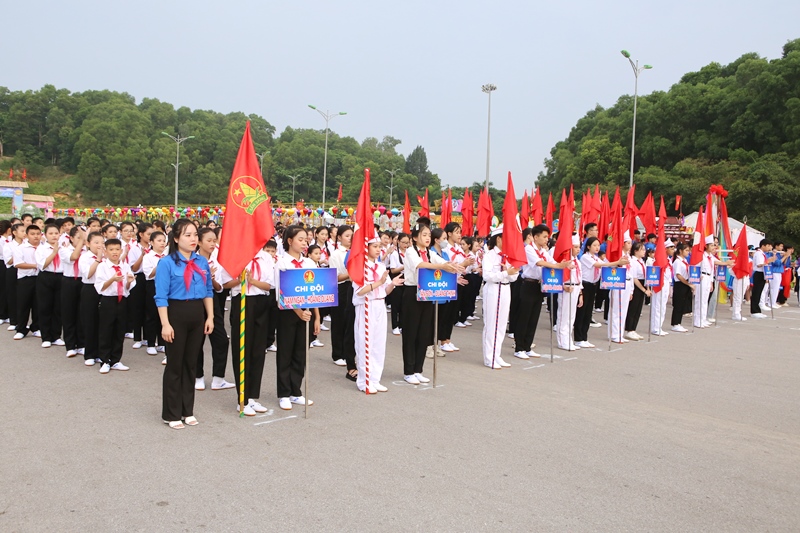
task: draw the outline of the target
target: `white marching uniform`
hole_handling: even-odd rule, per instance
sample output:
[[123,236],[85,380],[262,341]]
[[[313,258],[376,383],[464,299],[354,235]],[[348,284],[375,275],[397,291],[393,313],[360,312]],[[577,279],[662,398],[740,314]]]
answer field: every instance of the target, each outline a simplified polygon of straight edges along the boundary
[[[762,291],[762,300],[766,300],[767,305],[773,308],[778,307],[777,300],[780,293],[782,281],[783,272],[773,272],[770,278],[766,280],[769,286],[769,295],[766,290]],[[773,267],[780,263],[780,259],[769,264]],[[771,258],[775,258],[775,252],[772,251]]]
[[657,335],[661,335],[663,325],[666,315],[666,311],[670,293],[673,283],[673,273],[671,263],[668,259],[668,264],[662,268],[662,287],[659,292],[655,292],[651,286],[651,309],[650,330],[651,334]]
[[[558,294],[557,341],[558,348],[569,350],[574,350],[576,347],[572,336],[579,297],[582,289],[581,263],[573,256],[571,260],[575,266],[575,269],[564,270],[565,273],[569,272],[569,279],[565,279],[565,288],[568,286],[572,288],[571,292],[564,291]],[[583,305],[588,305],[585,301]]]
[[693,321],[694,327],[701,328],[708,322],[707,318],[709,298],[713,288],[714,270],[714,257],[704,251],[700,267],[701,271],[700,282],[695,291],[693,310]]
[[741,310],[743,301],[744,294],[750,284],[750,280],[749,276],[745,276],[744,278],[738,279],[734,277],[733,283],[732,306],[732,320],[742,320]]
[[512,266],[501,257],[501,253],[496,247],[483,254],[483,278],[485,283],[483,289],[483,297],[484,325],[482,338],[483,342],[483,357],[485,366],[492,367],[493,363],[497,366],[497,360],[500,356],[509,314],[511,297],[509,283],[516,281],[518,274],[510,275],[505,271]]
[[[369,259],[365,265],[369,270],[365,277],[365,285],[376,282],[374,290],[362,296],[357,294],[363,287],[352,283],[354,292],[352,300],[356,312],[355,331],[355,338],[359,340],[355,343],[356,357],[356,365],[358,373],[356,384],[359,390],[365,391],[369,380],[369,393],[376,393],[375,384],[380,383],[385,361],[387,330],[387,315],[385,302],[386,290],[393,282],[389,276],[383,285],[376,285],[386,271],[383,262],[375,263]],[[366,340],[367,332],[367,305],[369,313],[369,364],[367,368]]]
[[[630,265],[626,267],[626,282],[624,290],[611,290],[609,296],[609,307],[608,334],[611,341],[619,343],[623,341],[623,336],[626,318],[631,297],[633,293],[634,287]],[[632,262],[629,254],[623,252],[622,257]]]

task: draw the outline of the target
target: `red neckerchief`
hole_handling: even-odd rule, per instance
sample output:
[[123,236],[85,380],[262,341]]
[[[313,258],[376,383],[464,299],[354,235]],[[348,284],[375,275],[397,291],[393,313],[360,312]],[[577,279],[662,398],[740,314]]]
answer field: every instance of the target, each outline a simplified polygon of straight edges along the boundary
[[[58,253],[57,252],[53,259],[52,263],[53,267],[53,271],[57,270],[60,266],[60,258]],[[50,247],[51,251],[53,248],[51,245]]]
[[206,273],[196,265],[194,259],[187,260],[189,261],[184,261],[186,266],[184,272],[184,282],[186,290],[188,291],[192,281],[193,273],[196,272],[201,275],[204,285],[206,281]]
[[131,247],[129,243],[127,244],[126,245],[126,250],[125,259],[126,263],[129,263],[129,255],[130,249]]
[[[253,276],[256,280],[260,281],[261,272],[260,263],[257,257],[252,260],[250,269]],[[250,284],[248,281],[248,289],[249,291]]]
[[578,261],[577,257],[573,259],[573,263],[574,263],[577,276],[577,278],[580,282],[581,278],[581,269],[579,261]]
[[[123,299],[123,281],[117,281],[117,289],[118,303]],[[112,267],[118,276],[122,276],[122,271],[120,266],[112,264]]]
[[377,271],[378,267],[377,263],[373,265],[375,266],[370,267],[369,265],[365,265],[372,271],[373,275],[373,279],[369,281],[373,282],[378,281]]
[[422,249],[424,250],[420,251],[420,256],[423,262],[428,262],[428,255],[427,250]]
[[303,264],[302,260],[292,259],[292,261],[291,261],[295,266],[297,268],[303,268]]
[[540,260],[545,261],[546,261],[546,257],[544,253],[541,253],[539,249],[534,245],[533,248]]

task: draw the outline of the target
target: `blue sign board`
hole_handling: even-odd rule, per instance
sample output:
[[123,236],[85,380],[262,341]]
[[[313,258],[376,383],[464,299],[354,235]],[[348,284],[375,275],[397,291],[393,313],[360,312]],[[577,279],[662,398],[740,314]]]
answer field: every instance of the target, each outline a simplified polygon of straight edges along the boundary
[[542,268],[542,281],[541,292],[546,294],[563,292],[563,286],[564,270],[562,269]]
[[689,284],[699,284],[701,279],[701,268],[698,264],[693,266],[689,266]]
[[720,265],[716,267],[716,280],[719,282],[726,282],[727,280],[727,267],[722,265]]
[[418,277],[417,300],[442,303],[457,300],[457,274],[444,271],[440,269],[428,269],[420,268],[418,271]]
[[626,286],[627,269],[623,267],[602,267],[601,271],[600,286],[601,289],[614,290],[624,290]]
[[647,266],[646,269],[645,286],[656,286],[660,284],[661,280],[661,267],[657,266]]
[[304,269],[300,268],[280,271],[278,303],[279,309],[304,309],[328,307],[334,307],[338,305],[338,280],[336,268],[324,268]]
[[763,268],[764,272],[764,276],[768,279],[772,277],[773,271],[773,269],[771,264],[765,264]]

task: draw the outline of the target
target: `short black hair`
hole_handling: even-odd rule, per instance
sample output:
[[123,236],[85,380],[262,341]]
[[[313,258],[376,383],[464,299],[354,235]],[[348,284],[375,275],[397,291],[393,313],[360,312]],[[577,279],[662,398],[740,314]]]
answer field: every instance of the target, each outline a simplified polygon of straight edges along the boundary
[[119,239],[113,238],[115,239],[108,239],[105,243],[106,247],[114,245],[122,246],[122,241]]
[[759,244],[759,247],[769,246],[773,245],[773,244],[771,240],[764,238],[766,239],[762,239]]
[[26,234],[28,234],[32,232],[33,231],[37,231],[41,232],[41,230],[37,225],[33,224],[30,224],[26,229]]
[[549,233],[548,234],[552,233],[549,227],[545,224],[540,224],[532,228],[532,234],[533,236],[537,236],[545,232]]

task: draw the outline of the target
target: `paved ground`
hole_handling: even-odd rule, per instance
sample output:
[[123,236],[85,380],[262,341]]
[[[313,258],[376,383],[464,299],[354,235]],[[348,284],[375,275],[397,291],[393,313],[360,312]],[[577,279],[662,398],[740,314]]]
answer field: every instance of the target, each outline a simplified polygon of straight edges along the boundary
[[[312,350],[311,396],[316,402],[307,421],[299,408],[287,413],[276,408],[273,357],[269,355],[261,399],[276,411],[257,418],[237,418],[233,391],[198,392],[195,412],[202,424],[180,431],[168,430],[160,421],[161,358],[127,348],[123,360],[132,370],[102,375],[56,349],[44,350],[32,339],[15,342],[3,331],[0,352],[2,427],[0,434],[0,531],[364,531],[368,530],[485,531],[800,531],[800,358],[797,351],[800,308],[779,309],[774,320],[720,323],[718,328],[631,344],[611,353],[600,340],[603,329],[590,330],[590,338],[604,349],[562,355],[557,361],[522,362],[511,357],[511,340],[505,341],[504,356],[514,367],[493,372],[480,364],[480,323],[454,334],[462,352],[439,359],[439,389],[402,384],[399,338],[391,338],[384,382],[391,391],[367,398],[330,361],[328,347]],[[544,312],[536,349],[549,351]]]

